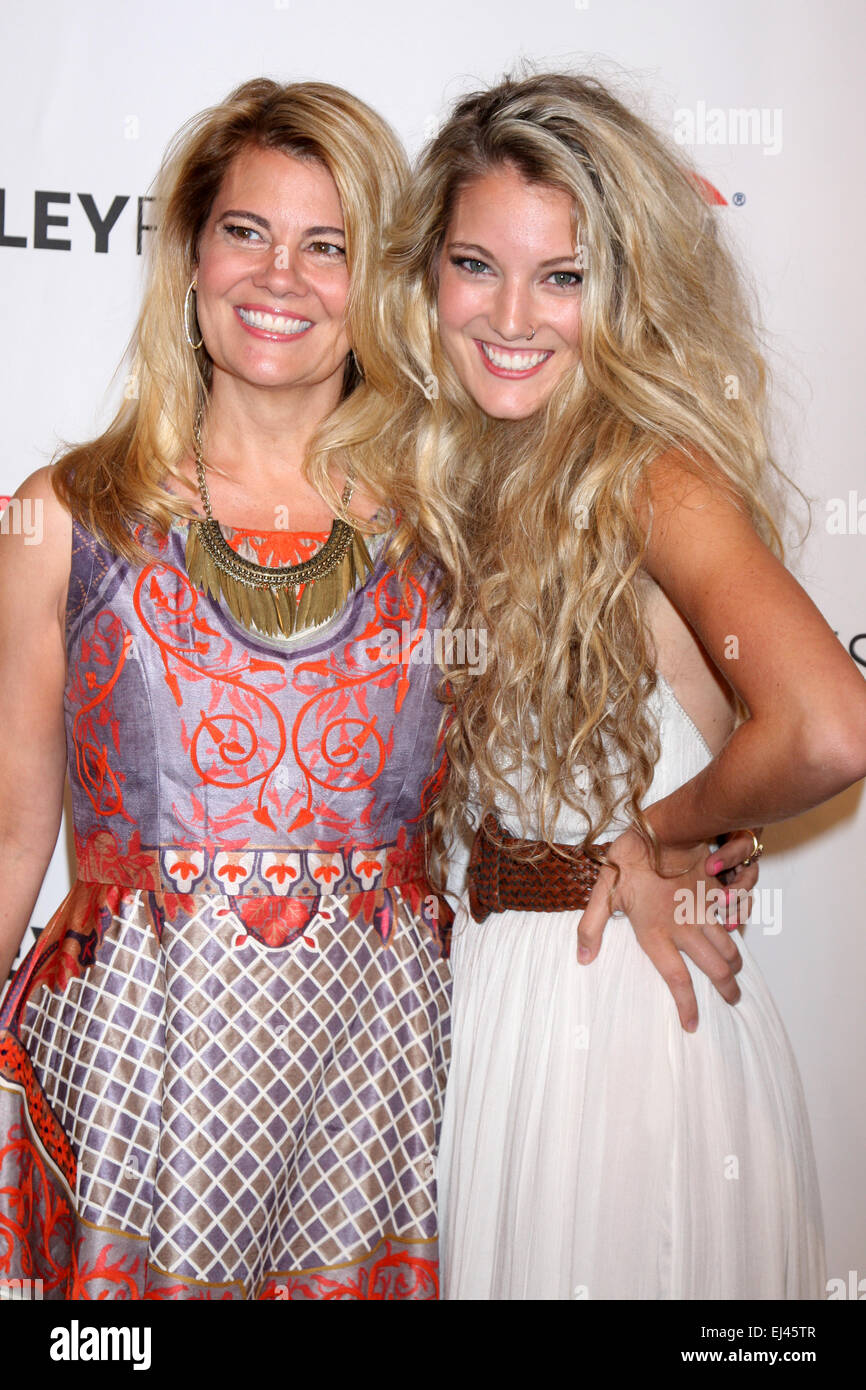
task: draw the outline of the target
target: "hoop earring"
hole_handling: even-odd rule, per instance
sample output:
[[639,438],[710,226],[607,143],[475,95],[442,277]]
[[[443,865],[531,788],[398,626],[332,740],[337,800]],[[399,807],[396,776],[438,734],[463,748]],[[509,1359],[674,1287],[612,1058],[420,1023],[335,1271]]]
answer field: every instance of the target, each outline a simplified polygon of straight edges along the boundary
[[193,342],[189,328],[189,304],[191,294],[197,290],[197,279],[194,278],[191,282],[187,289],[184,302],[183,317],[185,338],[190,347],[195,351],[203,345],[203,337],[202,335],[197,343]]

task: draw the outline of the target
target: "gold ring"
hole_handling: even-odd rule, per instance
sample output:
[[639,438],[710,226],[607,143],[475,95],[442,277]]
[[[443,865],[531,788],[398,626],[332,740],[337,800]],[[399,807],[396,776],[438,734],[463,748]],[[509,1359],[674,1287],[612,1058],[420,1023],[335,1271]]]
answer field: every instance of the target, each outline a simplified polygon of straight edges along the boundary
[[760,858],[763,852],[764,848],[763,844],[759,842],[758,838],[752,830],[747,831],[752,837],[753,843],[753,847],[748,857],[741,862],[744,867],[748,866],[752,861]]

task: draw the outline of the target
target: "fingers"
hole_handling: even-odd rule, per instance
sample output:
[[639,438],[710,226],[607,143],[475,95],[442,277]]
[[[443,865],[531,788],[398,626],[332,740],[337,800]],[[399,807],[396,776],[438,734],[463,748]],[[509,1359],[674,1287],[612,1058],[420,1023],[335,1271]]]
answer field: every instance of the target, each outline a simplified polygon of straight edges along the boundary
[[733,930],[717,924],[708,923],[700,928],[707,940],[728,965],[731,971],[735,974],[739,972],[743,965],[742,957],[736,943],[735,935]]
[[[639,944],[664,981],[673,998],[681,1026],[690,1033],[698,1027],[698,1006],[690,968],[694,966],[704,974],[724,1000],[733,1005],[742,997],[736,976],[744,964],[733,931],[748,918],[751,905],[750,889],[757,879],[752,832],[737,832],[706,860],[705,875],[715,878],[715,887],[705,897],[714,904],[709,922],[702,913],[687,925],[670,881],[647,863],[643,845],[632,845],[628,831],[614,843],[621,856],[615,860],[622,872],[619,884],[612,869],[602,868],[578,927],[578,961],[586,965],[597,957],[607,921],[618,908],[626,912]],[[702,882],[698,866],[694,863],[674,880],[690,884],[687,890],[695,904],[696,884],[702,892],[708,886]],[[718,883],[729,875],[736,881],[722,891]],[[754,862],[744,870],[742,860],[751,856]]]
[[739,865],[718,875],[722,883],[727,887],[748,893],[757,885],[759,874],[759,863],[753,860],[748,866]]
[[674,999],[681,1024],[685,1031],[694,1032],[698,1025],[698,1007],[691,977],[679,951],[670,938],[659,934],[648,935],[639,939],[641,946],[667,985]]
[[714,944],[709,934],[710,927],[702,930],[692,931],[677,942],[678,946],[710,980],[719,993],[728,1003],[733,1004],[739,1000],[741,994],[731,962]]
[[721,921],[728,931],[734,931],[738,925],[746,925],[750,916],[753,900],[750,892],[744,887],[727,887],[725,891],[726,900],[723,912],[720,916]]
[[588,964],[595,958],[600,948],[605,925],[611,913],[610,893],[613,877],[609,870],[602,869],[594,886],[587,906],[582,913],[577,935],[577,957],[580,964]]
[[[725,886],[749,892],[757,885],[759,874],[759,866],[758,859],[754,857],[755,846],[751,830],[741,830],[734,833],[724,841],[718,850],[708,856],[704,868],[705,873],[709,876],[714,876]],[[760,827],[753,832],[760,839]],[[749,865],[744,864],[744,859],[750,859]]]

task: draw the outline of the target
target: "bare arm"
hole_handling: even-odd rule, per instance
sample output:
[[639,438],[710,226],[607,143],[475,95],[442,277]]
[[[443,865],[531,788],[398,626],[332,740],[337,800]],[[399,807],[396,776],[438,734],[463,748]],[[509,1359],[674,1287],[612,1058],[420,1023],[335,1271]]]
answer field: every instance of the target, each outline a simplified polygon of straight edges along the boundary
[[[603,869],[578,929],[579,959],[588,964],[596,957],[610,910],[621,907],[628,915],[639,942],[669,985],[684,1028],[698,1027],[696,997],[683,954],[707,974],[724,997],[735,1003],[737,955],[720,937],[719,930],[696,919],[678,922],[676,908],[681,889],[694,901],[697,885],[704,875],[709,841],[721,832],[783,819],[824,801],[866,775],[866,683],[808,596],[761,542],[749,520],[716,486],[698,479],[667,455],[650,470],[647,500],[651,505],[652,523],[646,569],[689,622],[708,655],[750,711],[701,773],[644,811],[662,845],[662,877],[655,873],[639,835],[631,829],[612,842],[610,857],[622,871],[616,888],[612,870]],[[645,505],[644,520],[649,527],[650,506]]]
[[684,473],[674,460],[659,460],[650,477],[653,518],[646,568],[690,622],[712,660],[748,707],[750,717],[738,726],[714,760],[691,781],[651,807],[646,815],[664,845],[689,850],[719,833],[750,824],[765,824],[795,815],[826,800],[866,775],[866,682],[804,590],[759,539],[748,519],[713,486]]
[[[719,753],[743,716],[726,676],[722,675],[704,650],[690,626],[656,582],[642,569],[637,577],[640,603],[652,638],[656,668],[667,681],[714,755]],[[718,832],[724,844],[708,857],[704,870],[708,878],[718,878],[729,900],[726,915],[728,925],[746,921],[750,893],[759,879],[758,859],[743,863],[755,851],[752,830],[760,841],[761,827],[739,832]],[[743,964],[735,947],[725,944],[723,934],[716,937],[736,970]]]
[[61,820],[66,761],[63,697],[66,677],[64,622],[71,549],[71,519],[52,491],[49,468],[41,468],[23,483],[14,496],[31,499],[34,519],[41,515],[41,539],[36,544],[20,533],[0,534],[0,813],[0,855],[5,871],[5,888],[0,898],[0,989],[6,979],[34,907],[57,840]]

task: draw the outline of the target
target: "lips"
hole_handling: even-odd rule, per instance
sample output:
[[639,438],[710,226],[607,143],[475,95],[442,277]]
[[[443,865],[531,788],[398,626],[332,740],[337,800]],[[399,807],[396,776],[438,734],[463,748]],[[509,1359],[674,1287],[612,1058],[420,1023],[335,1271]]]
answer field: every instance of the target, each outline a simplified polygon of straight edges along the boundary
[[485,367],[495,375],[518,379],[534,375],[540,370],[553,354],[553,350],[512,350],[488,343],[478,339],[474,339]]
[[283,313],[243,306],[235,306],[235,312],[245,328],[258,336],[263,336],[273,339],[288,339],[295,338],[306,332],[313,326],[312,321]]

